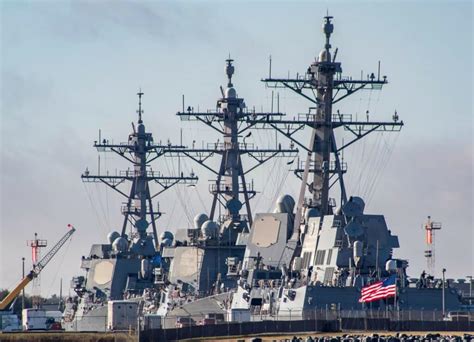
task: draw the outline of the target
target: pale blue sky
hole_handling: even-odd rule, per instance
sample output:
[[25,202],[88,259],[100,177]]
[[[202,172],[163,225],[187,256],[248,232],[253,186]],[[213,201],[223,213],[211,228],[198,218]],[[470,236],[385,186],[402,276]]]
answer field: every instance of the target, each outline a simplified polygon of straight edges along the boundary
[[[273,75],[303,73],[323,46],[321,23],[327,8],[334,19],[333,47],[339,47],[338,57],[346,75],[357,76],[376,71],[378,59],[382,61],[382,73],[388,75],[389,83],[380,94],[375,92],[355,95],[336,108],[362,116],[368,108],[373,118],[389,120],[396,109],[406,125],[398,137],[374,136],[345,153],[350,169],[347,181],[350,194],[368,194],[368,212],[384,214],[392,231],[400,237],[401,247],[395,255],[410,259],[412,277],[424,268],[422,223],[429,213],[446,227],[438,235],[438,266],[448,268],[448,276],[457,278],[473,272],[473,215],[472,22],[473,10],[471,1],[380,1],[364,2],[344,1],[262,1],[258,2],[210,1],[153,2],[147,1],[2,1],[1,5],[1,219],[0,288],[11,286],[20,274],[21,257],[31,255],[24,242],[37,231],[51,242],[56,241],[70,222],[79,228],[72,244],[43,273],[43,294],[56,292],[60,276],[66,281],[79,272],[80,256],[88,254],[91,242],[105,242],[105,233],[122,222],[119,210],[121,199],[95,186],[84,188],[79,177],[87,165],[94,171],[98,156],[91,145],[101,127],[104,136],[118,142],[125,140],[135,117],[137,88],[144,90],[145,123],[158,140],[178,142],[181,128],[185,144],[204,140],[212,142],[217,138],[210,130],[196,124],[180,122],[174,113],[181,108],[181,95],[186,94],[186,104],[203,109],[214,108],[220,86],[225,83],[224,60],[229,53],[236,61],[235,86],[248,105],[269,110],[271,93],[259,80],[268,74],[268,55],[273,57]],[[187,189],[171,190],[159,200],[165,214],[159,223],[160,230],[186,226],[187,219],[211,205],[207,187],[211,175],[188,161],[184,169],[196,171],[201,180],[198,190]],[[298,193],[298,184],[286,170],[286,159],[268,165],[254,175],[256,186],[265,191],[253,201],[254,211],[269,210],[276,193]],[[297,96],[285,91],[280,93],[281,107],[290,117],[306,110],[308,104]],[[390,160],[376,173],[378,163],[368,157],[381,157],[386,149],[374,148],[385,143],[394,150]],[[253,135],[253,142],[260,145],[274,144],[273,133],[259,132]],[[167,160],[153,168],[171,171],[177,164]],[[102,162],[113,169],[124,165],[109,157]],[[378,174],[378,181],[370,192],[372,181]]]

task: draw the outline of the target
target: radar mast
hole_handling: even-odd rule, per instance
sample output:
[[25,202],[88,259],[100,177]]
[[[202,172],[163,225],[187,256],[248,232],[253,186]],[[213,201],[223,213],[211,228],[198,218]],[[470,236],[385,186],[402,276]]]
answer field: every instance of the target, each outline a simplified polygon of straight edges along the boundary
[[[158,246],[158,239],[156,221],[162,214],[159,209],[158,203],[154,207],[153,199],[171,187],[179,183],[190,184],[195,184],[198,178],[193,174],[186,176],[182,174],[175,176],[165,176],[151,168],[151,162],[173,149],[181,149],[182,146],[155,144],[152,133],[146,131],[143,118],[142,98],[144,94],[140,89],[138,93],[137,127],[132,123],[133,132],[129,134],[127,142],[116,144],[111,143],[106,139],[101,139],[100,135],[98,140],[93,143],[98,152],[113,152],[131,163],[132,167],[113,175],[108,172],[101,174],[100,167],[97,175],[91,175],[88,169],[80,176],[84,182],[104,183],[126,199],[122,207],[122,213],[124,217],[121,233],[121,237],[126,237],[127,226],[130,227],[131,234],[130,238],[134,241],[131,249],[136,254],[153,255]],[[151,193],[150,181],[157,184],[161,187],[156,193]],[[154,247],[146,232],[151,224]],[[131,183],[129,192],[122,188],[127,182]]]
[[[210,192],[213,197],[209,217],[210,221],[215,219],[218,205],[222,205],[227,213],[217,219],[220,223],[231,222],[237,232],[247,229],[252,225],[252,216],[250,200],[257,194],[252,182],[247,182],[247,174],[274,157],[296,157],[298,150],[294,148],[284,149],[280,145],[275,148],[256,148],[253,144],[245,142],[251,135],[250,129],[257,124],[249,122],[249,118],[258,122],[273,123],[279,121],[284,114],[271,112],[258,112],[248,109],[243,98],[239,98],[232,80],[235,69],[233,64],[234,60],[229,57],[226,61],[227,86],[225,90],[221,87],[222,97],[217,100],[216,111],[211,110],[206,112],[195,112],[193,107],[188,106],[185,111],[183,102],[183,111],[176,113],[183,120],[199,121],[214,129],[223,137],[223,142],[209,143],[206,148],[199,149],[195,148],[182,150],[178,152],[190,158],[213,173],[217,177],[210,186]],[[207,164],[207,159],[214,155],[221,155],[221,162],[217,171]],[[247,169],[243,167],[242,159],[245,155],[257,162]],[[245,206],[245,215],[241,215],[241,209]],[[172,153],[177,151],[168,151]]]
[[[297,176],[302,180],[300,193],[297,204],[297,211],[294,231],[298,232],[303,219],[303,211],[307,208],[315,208],[321,217],[332,214],[336,203],[335,199],[330,198],[330,190],[337,181],[340,185],[341,207],[347,202],[347,196],[343,176],[347,169],[345,163],[341,162],[340,154],[344,149],[371,133],[376,131],[391,132],[399,132],[403,125],[403,121],[399,121],[396,111],[392,122],[368,121],[359,121],[353,119],[354,114],[343,114],[339,112],[333,113],[333,105],[362,89],[380,90],[387,81],[386,76],[380,77],[380,62],[377,77],[373,72],[364,79],[355,79],[342,75],[341,62],[336,62],[337,48],[331,56],[331,36],[334,30],[333,17],[328,15],[324,19],[322,28],[326,38],[324,47],[315,61],[308,68],[304,75],[297,74],[296,78],[274,78],[270,75],[262,80],[268,87],[289,89],[309,101],[312,105],[307,113],[299,114],[297,119],[290,121],[284,119],[270,125],[307,152],[306,159],[294,170]],[[339,147],[336,142],[335,135],[335,129],[341,127],[353,134],[352,139]],[[310,141],[307,147],[295,137],[295,133],[308,126],[312,129]],[[308,198],[305,197],[307,191],[312,195]]]

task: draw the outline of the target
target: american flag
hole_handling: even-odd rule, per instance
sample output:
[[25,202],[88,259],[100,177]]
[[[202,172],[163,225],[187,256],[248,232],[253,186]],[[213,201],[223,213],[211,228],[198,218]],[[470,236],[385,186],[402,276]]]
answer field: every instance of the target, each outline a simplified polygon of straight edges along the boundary
[[359,303],[370,302],[386,298],[393,297],[396,295],[396,275],[389,276],[390,277],[376,283],[363,287],[361,291],[361,296],[359,300]]

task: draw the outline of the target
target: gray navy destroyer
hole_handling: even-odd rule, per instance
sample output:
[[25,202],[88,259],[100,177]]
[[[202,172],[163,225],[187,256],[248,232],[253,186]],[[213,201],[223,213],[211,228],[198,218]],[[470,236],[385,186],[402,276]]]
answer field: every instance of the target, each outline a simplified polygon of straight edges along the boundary
[[[383,215],[366,213],[364,199],[347,193],[344,181],[347,166],[341,157],[342,151],[373,132],[399,132],[404,124],[395,111],[390,121],[358,120],[355,115],[342,113],[334,108],[336,104],[357,92],[365,90],[380,90],[387,82],[387,77],[372,73],[363,79],[342,76],[342,64],[337,59],[337,49],[333,50],[331,44],[333,30],[332,17],[326,16],[322,25],[326,40],[323,49],[305,73],[293,78],[274,78],[271,74],[262,81],[269,87],[289,89],[311,103],[309,111],[290,120],[283,113],[258,113],[247,108],[244,99],[238,97],[232,81],[234,66],[230,57],[226,62],[227,88],[222,90],[215,111],[200,112],[189,106],[176,114],[183,120],[193,120],[214,128],[224,140],[201,148],[155,144],[151,134],[144,129],[140,97],[138,123],[125,144],[114,145],[105,140],[94,142],[97,149],[113,152],[133,163],[133,168],[116,175],[91,175],[88,169],[82,176],[83,180],[103,183],[122,194],[126,200],[122,208],[124,219],[122,231],[109,233],[108,244],[92,245],[90,254],[81,261],[87,276],[73,278],[73,287],[77,296],[69,300],[64,317],[70,330],[106,330],[108,302],[136,303],[139,316],[152,315],[163,318],[163,326],[174,327],[175,320],[169,318],[191,315],[213,315],[229,321],[249,321],[267,319],[309,318],[322,308],[335,307],[339,310],[362,310],[368,305],[359,303],[361,287],[392,275],[397,275],[397,297],[371,303],[370,308],[428,310],[441,309],[442,291],[446,310],[458,310],[468,302],[459,290],[463,282],[442,282],[424,273],[418,278],[408,277],[408,260],[393,258],[393,250],[400,247],[398,238],[389,228]],[[192,184],[198,180],[195,175],[164,176],[152,170],[150,164],[164,155],[187,157],[217,176],[210,186],[212,200],[210,212],[197,214],[192,227],[158,235],[155,222],[161,215],[153,200],[161,192],[179,183]],[[281,194],[273,212],[252,214],[251,198],[256,194],[253,182],[247,181],[249,173],[272,158],[282,156],[298,158],[298,165],[292,169],[301,182],[296,201],[291,195]],[[288,139],[289,148],[261,149],[244,141],[253,129],[272,129]],[[338,146],[336,134],[339,129],[352,133],[352,139]],[[306,129],[310,131],[310,142],[298,140],[296,133]],[[213,156],[220,156],[220,167],[214,170],[206,161]],[[153,195],[148,184],[153,180],[163,189]],[[338,199],[331,197],[335,185],[339,186]],[[126,192],[121,188],[127,181],[131,183],[130,191]],[[252,163],[244,165],[243,156],[249,156]],[[218,207],[225,209],[223,214],[218,216]]]

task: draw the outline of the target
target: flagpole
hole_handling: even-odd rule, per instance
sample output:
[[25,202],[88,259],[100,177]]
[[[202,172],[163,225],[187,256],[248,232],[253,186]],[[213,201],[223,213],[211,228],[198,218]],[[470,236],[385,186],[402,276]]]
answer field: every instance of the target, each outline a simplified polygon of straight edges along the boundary
[[396,277],[395,280],[395,300],[394,307],[396,311],[397,316],[398,318],[398,310],[399,312],[397,296],[398,292],[398,271],[395,276]]
[[397,279],[395,279],[395,290],[394,305],[394,309],[397,310],[397,291],[398,293]]
[[379,267],[378,259],[379,251],[379,240],[377,240],[376,247],[376,270],[377,280],[380,280]]

